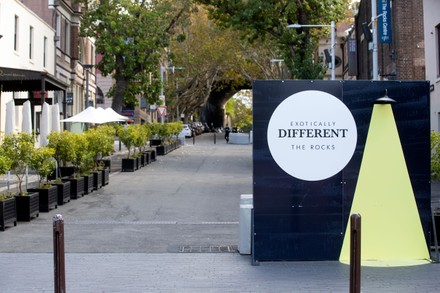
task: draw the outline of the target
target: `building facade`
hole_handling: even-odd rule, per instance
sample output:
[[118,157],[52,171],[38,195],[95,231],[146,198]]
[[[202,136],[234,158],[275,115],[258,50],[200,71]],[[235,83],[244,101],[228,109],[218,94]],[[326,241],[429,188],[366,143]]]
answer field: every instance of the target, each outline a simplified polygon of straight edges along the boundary
[[33,11],[17,0],[1,0],[0,5],[0,42],[2,50],[0,57],[0,131],[5,131],[6,108],[5,104],[13,100],[15,104],[15,122],[14,131],[21,131],[22,106],[25,101],[30,101],[32,106],[32,125],[36,131],[39,127],[39,119],[42,109],[41,105],[45,101],[52,103],[54,92],[58,92],[62,97],[67,89],[67,85],[55,78],[55,47],[53,41],[55,34],[55,30]]
[[423,0],[424,26],[424,47],[426,60],[425,71],[425,78],[430,81],[431,89],[430,95],[431,99],[431,130],[440,131],[440,12],[440,1],[436,0]]
[[[87,38],[83,38],[79,36],[80,25],[83,9],[82,5],[75,1],[67,0],[20,0],[25,6],[42,19],[54,30],[55,34],[52,40],[55,51],[52,57],[55,63],[54,75],[59,81],[68,85],[65,96],[58,92],[54,93],[53,102],[61,105],[61,115],[65,118],[72,116],[80,112],[89,106],[95,106],[97,89],[96,82],[96,72],[94,66],[96,62],[94,43],[93,39]],[[65,124],[66,128],[70,129],[71,124]]]

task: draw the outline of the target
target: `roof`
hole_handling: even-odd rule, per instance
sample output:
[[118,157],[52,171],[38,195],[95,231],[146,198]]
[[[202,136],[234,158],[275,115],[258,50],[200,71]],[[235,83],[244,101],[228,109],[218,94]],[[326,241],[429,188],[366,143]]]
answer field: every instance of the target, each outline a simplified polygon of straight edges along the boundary
[[8,68],[0,67],[0,91],[6,92],[23,91],[39,91],[43,90],[48,91],[57,91],[62,90],[66,91],[69,85],[62,82],[58,80],[53,76],[46,72],[27,70],[22,69]]

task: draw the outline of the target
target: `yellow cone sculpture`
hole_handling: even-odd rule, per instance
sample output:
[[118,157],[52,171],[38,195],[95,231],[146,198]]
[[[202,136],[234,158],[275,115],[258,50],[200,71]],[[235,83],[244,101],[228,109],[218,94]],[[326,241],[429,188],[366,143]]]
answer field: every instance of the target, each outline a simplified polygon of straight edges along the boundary
[[[357,184],[354,196],[350,214],[359,213],[362,219],[361,236],[361,257],[362,265],[385,266],[412,265],[426,262],[429,257],[429,253],[409,176],[392,109],[391,104],[375,104],[374,106]],[[340,256],[340,261],[345,263],[349,262],[350,250],[350,223],[348,223]]]

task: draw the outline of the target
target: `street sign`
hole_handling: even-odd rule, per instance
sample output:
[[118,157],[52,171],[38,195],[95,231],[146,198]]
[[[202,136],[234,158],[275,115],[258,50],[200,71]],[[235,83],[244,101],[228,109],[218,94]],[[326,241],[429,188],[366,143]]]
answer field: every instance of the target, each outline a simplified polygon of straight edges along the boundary
[[158,106],[159,117],[160,116],[166,116],[166,108],[168,107],[164,106]]
[[69,92],[67,93],[66,94],[66,104],[69,105],[73,105],[73,93]]

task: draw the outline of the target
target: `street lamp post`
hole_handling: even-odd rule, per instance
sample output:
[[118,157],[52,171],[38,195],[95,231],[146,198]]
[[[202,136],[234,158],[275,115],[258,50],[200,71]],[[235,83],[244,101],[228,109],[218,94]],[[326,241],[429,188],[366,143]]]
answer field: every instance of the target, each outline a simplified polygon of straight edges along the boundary
[[[164,76],[165,70],[172,70],[172,72],[173,74],[175,70],[179,70],[183,69],[182,67],[178,67],[172,66],[170,67],[160,66],[160,73],[161,83],[160,98],[163,102],[163,106],[166,106],[165,100],[164,89]],[[161,116],[161,122],[163,125],[164,121],[164,117],[165,113],[164,111],[164,115]]]
[[271,58],[270,63],[275,64],[276,64],[278,72],[279,78],[284,79],[284,76],[283,71],[281,65],[283,61],[284,63],[284,59],[272,59]]
[[335,22],[333,21],[332,20],[330,25],[316,25],[296,24],[292,24],[287,26],[287,28],[292,28],[311,27],[330,27],[331,29],[331,52],[332,50],[331,59],[331,80],[335,80]]

